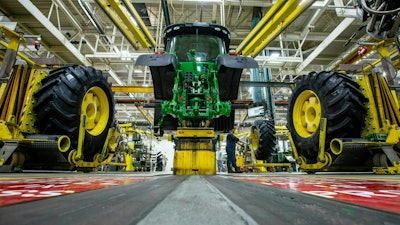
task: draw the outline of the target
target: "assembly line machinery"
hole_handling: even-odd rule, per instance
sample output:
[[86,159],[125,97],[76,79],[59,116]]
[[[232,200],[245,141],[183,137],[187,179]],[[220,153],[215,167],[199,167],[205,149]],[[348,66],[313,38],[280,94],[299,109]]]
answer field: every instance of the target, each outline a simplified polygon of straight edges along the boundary
[[[117,125],[117,129],[119,134],[119,140],[116,151],[122,155],[122,162],[114,165],[122,165],[123,171],[139,171],[143,172],[156,171],[161,171],[163,166],[162,159],[163,155],[160,151],[156,152],[153,148],[153,143],[160,140],[155,137],[152,129],[142,130],[135,125],[131,123],[123,123]],[[146,143],[144,137],[147,137]],[[111,163],[107,165],[113,165],[113,163]]]
[[[1,136],[0,165],[3,171],[19,172],[25,169],[47,169],[92,171],[103,165],[125,166],[129,171],[134,169],[131,163],[133,152],[128,144],[121,148],[121,127],[117,127],[114,120],[114,100],[111,86],[102,72],[93,68],[76,65],[57,68],[48,68],[43,65],[37,65],[17,52],[19,41],[23,41],[23,37],[1,25],[3,38],[11,41],[2,43],[7,49],[1,68],[3,81],[1,91],[1,119],[0,128]],[[165,29],[165,51],[138,57],[136,64],[150,66],[156,99],[155,120],[161,134],[166,130],[176,130],[175,136],[170,135],[170,140],[174,140],[176,145],[174,164],[175,174],[215,174],[215,143],[222,140],[222,132],[226,132],[234,127],[234,110],[229,102],[237,98],[240,78],[243,68],[256,68],[257,64],[253,59],[228,53],[230,38],[230,33],[226,28],[218,25],[199,23],[174,24]],[[269,149],[257,149],[256,156],[261,160],[267,158]],[[118,155],[116,151],[122,151],[125,156],[125,162],[114,161]],[[17,54],[28,63],[14,64]]]
[[[362,20],[367,22],[367,33],[377,41],[373,48],[379,52],[381,59],[376,62],[361,68],[358,72],[344,73],[337,71],[330,71],[312,72],[302,77],[297,83],[289,100],[287,119],[287,125],[294,158],[302,170],[311,173],[322,171],[372,171],[383,174],[400,174],[400,119],[398,95],[399,84],[395,70],[398,70],[398,59],[390,57],[391,52],[398,52],[400,48],[398,39],[400,19],[400,1],[375,1],[359,0],[359,14]],[[380,63],[386,75],[384,75],[382,69],[375,66]]]
[[[120,137],[115,125],[115,106],[113,90],[105,75],[101,71],[89,66],[77,65],[69,65],[61,67],[57,65],[38,65],[28,57],[18,51],[19,44],[25,41],[23,33],[18,33],[0,24],[0,44],[6,49],[4,57],[0,57],[0,75],[1,81],[0,98],[0,170],[16,172],[26,169],[51,169],[92,171],[103,165],[119,164],[111,161],[118,154]],[[156,43],[131,2],[124,0],[120,2],[97,0],[98,5],[115,25],[133,48],[139,49],[138,41],[143,48],[154,48]],[[85,13],[90,14],[86,6],[79,2]],[[133,24],[131,16],[136,21],[139,28]],[[17,55],[19,59],[25,63],[16,63]],[[33,4],[28,9],[35,9]],[[122,4],[126,10],[122,9]],[[39,47],[39,42],[35,47]]]
[[[250,129],[250,130],[240,133],[239,129],[235,129],[235,136],[242,140],[242,144],[238,144],[236,147],[236,156],[237,166],[246,172],[275,172],[277,168],[285,170],[289,172],[293,171],[291,162],[280,162],[285,160],[274,159],[273,156],[277,154],[276,145],[277,147],[277,126],[275,125],[273,120],[266,118],[255,120]],[[263,152],[259,150],[263,148]]]
[[[85,67],[77,65],[55,68],[48,68],[44,65],[38,65],[17,52],[20,41],[24,41],[24,36],[2,25],[0,27],[2,39],[10,42],[0,41],[7,49],[1,65],[0,74],[2,81],[0,92],[0,171],[20,172],[25,169],[76,170],[91,171],[102,165],[107,164],[112,159],[116,145],[117,134],[115,133],[114,118],[114,99],[111,84],[107,82],[107,77],[102,72],[91,67]],[[14,64],[17,54],[23,59],[26,63]]]
[[[288,106],[287,125],[293,156],[302,171],[310,173],[321,171],[371,171],[388,174],[400,174],[400,117],[398,95],[398,81],[395,71],[398,67],[398,58],[391,59],[390,53],[399,51],[400,2],[392,0],[358,0],[358,14],[363,21],[367,22],[367,33],[376,41],[374,47],[381,56],[380,62],[386,75],[373,63],[356,71],[328,71],[312,72],[301,77],[292,91]],[[111,164],[121,140],[114,119],[114,100],[111,85],[101,71],[80,65],[52,68],[36,64],[17,52],[20,41],[24,41],[23,36],[1,25],[1,44],[7,48],[0,69],[0,78],[2,82],[0,89],[0,170],[5,171],[19,172],[23,169],[73,169],[91,171],[102,165]],[[201,23],[181,23],[167,26],[164,31],[165,50],[139,56],[135,65],[150,66],[156,103],[154,120],[155,130],[158,135],[168,134],[168,139],[175,142],[174,173],[178,175],[205,174],[216,174],[215,152],[216,143],[223,140],[223,133],[234,128],[235,109],[230,102],[237,99],[240,79],[243,69],[258,68],[257,64],[253,58],[238,55],[229,51],[230,31],[221,25]],[[250,156],[247,166],[265,166],[275,149],[276,141],[273,120],[262,120],[255,123],[248,134],[248,143],[245,154]],[[291,10],[299,13],[312,4],[312,0],[307,2]],[[269,19],[284,1],[279,1],[266,15]],[[244,55],[250,54],[250,49],[239,46],[237,52]],[[128,149],[125,158],[132,162],[132,146],[126,145]],[[15,64],[17,53],[26,63]],[[278,35],[274,30],[267,41]],[[124,163],[129,171],[134,165]],[[272,26],[287,26],[286,22]],[[259,51],[255,50],[251,55],[255,57]]]

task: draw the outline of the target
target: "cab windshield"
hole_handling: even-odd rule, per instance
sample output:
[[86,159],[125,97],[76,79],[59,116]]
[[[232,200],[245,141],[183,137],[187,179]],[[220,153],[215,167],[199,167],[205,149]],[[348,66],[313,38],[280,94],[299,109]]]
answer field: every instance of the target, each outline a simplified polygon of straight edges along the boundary
[[192,60],[190,55],[189,50],[194,49],[196,52],[195,57],[196,61],[201,62],[212,61],[216,59],[218,55],[223,54],[226,52],[223,42],[219,37],[207,35],[202,35],[191,34],[187,35],[181,35],[173,37],[170,43],[169,52],[174,53],[177,57],[180,62],[187,62]]

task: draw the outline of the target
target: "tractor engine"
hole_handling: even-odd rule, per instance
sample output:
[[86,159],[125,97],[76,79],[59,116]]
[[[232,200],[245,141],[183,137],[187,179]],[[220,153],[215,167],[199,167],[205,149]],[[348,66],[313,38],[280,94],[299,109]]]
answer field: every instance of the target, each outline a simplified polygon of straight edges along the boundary
[[189,61],[180,63],[180,70],[178,70],[175,79],[175,84],[173,90],[173,98],[162,102],[162,113],[165,115],[169,114],[180,118],[179,124],[184,127],[209,127],[211,118],[218,117],[221,115],[230,116],[231,106],[228,101],[221,101],[219,94],[219,89],[216,64],[211,62],[197,62],[202,55],[202,52],[197,52],[193,49],[189,49],[188,55]]

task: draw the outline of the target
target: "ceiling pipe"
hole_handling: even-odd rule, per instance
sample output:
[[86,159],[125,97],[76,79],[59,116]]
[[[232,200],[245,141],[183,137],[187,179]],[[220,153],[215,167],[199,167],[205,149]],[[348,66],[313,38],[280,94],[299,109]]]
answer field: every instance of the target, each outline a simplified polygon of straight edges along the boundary
[[239,45],[236,49],[237,54],[241,54],[243,49],[247,47],[249,45],[250,41],[254,39],[255,36],[259,34],[262,28],[265,27],[266,23],[275,15],[288,0],[278,0],[270,9],[266,14],[251,31],[244,39]]
[[55,2],[60,8],[61,6],[61,8],[67,16],[67,17],[78,31],[80,34],[82,31],[82,30],[81,26],[77,20],[76,20],[72,14],[68,9],[63,2],[59,0],[55,0]]
[[105,0],[96,0],[97,4],[99,5],[109,18],[120,31],[132,46],[134,48],[137,50],[139,47],[134,38],[131,32],[127,30],[125,26],[122,24],[121,23],[118,17],[115,13],[115,12],[111,10],[107,3],[106,4]]
[[299,4],[300,0],[290,0],[285,4],[267,20],[262,28],[257,33],[252,39],[250,42],[242,52],[242,54],[246,56],[252,53],[257,46],[259,46],[262,41],[272,32],[276,30],[278,26],[290,16]]
[[167,1],[168,0],[161,0],[161,3],[164,15],[165,25],[167,26],[171,25],[170,17],[169,12]]
[[91,12],[87,5],[86,4],[81,1],[83,0],[78,0],[78,3],[85,14],[96,30],[101,36],[101,37],[103,40],[107,45],[111,45],[111,43],[107,37],[105,36],[105,32],[101,27],[99,23],[95,20],[94,16]]
[[150,46],[143,34],[136,26],[133,22],[130,16],[126,14],[124,10],[121,9],[121,5],[118,1],[118,3],[114,0],[108,0],[108,2],[113,10],[116,12],[122,21],[128,29],[134,36],[139,42],[143,48],[149,48]]
[[136,21],[137,22],[139,27],[142,31],[144,35],[150,43],[151,47],[155,48],[156,47],[156,43],[153,37],[147,27],[144,23],[140,16],[130,1],[122,0],[122,1],[127,9]]
[[283,22],[279,23],[274,23],[275,27],[276,28],[271,31],[273,32],[263,33],[264,39],[259,45],[255,45],[256,47],[251,54],[253,58],[255,57],[272,41],[288,26],[309,7],[316,1],[314,0],[306,0],[300,4],[295,6],[295,8],[287,17],[285,12],[284,11],[281,15],[286,16],[281,18]]

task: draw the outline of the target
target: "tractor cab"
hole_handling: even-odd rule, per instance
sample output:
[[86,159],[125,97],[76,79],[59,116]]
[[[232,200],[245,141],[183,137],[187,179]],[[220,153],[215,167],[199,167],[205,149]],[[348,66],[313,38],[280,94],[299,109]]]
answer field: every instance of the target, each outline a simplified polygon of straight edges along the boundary
[[197,24],[176,24],[166,28],[164,35],[164,42],[166,51],[172,54],[175,54],[179,62],[191,62],[193,56],[196,62],[215,62],[217,56],[226,54],[229,46],[229,31],[224,27],[212,24],[195,23]]
[[[187,35],[181,35],[171,38],[168,48],[168,52],[175,54],[179,62],[188,62],[192,61],[192,57],[194,57],[196,62],[208,62],[215,61],[218,55],[225,54],[226,52],[223,42],[219,37],[213,36],[202,35],[192,34]],[[193,56],[191,53],[194,49]]]

